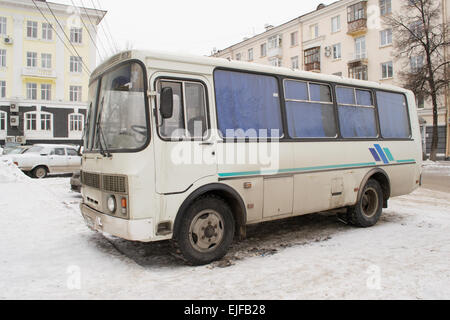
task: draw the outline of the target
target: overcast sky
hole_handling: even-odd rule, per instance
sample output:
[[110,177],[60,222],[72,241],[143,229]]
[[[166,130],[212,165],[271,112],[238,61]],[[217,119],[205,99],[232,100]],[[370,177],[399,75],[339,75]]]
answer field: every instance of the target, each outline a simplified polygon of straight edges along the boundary
[[[209,55],[214,47],[221,50],[247,37],[263,32],[265,23],[278,25],[315,9],[319,3],[330,4],[336,0],[227,0],[223,1],[213,0],[166,0],[160,1],[130,0],[73,0],[76,5],[81,5],[81,1],[87,7],[93,7],[92,3],[108,11],[106,19],[116,42],[124,48],[128,40],[132,44],[134,49],[149,49],[189,53],[194,54]],[[99,45],[108,46],[103,34],[103,29],[99,28],[101,37]],[[53,2],[71,4],[71,0],[49,0]]]

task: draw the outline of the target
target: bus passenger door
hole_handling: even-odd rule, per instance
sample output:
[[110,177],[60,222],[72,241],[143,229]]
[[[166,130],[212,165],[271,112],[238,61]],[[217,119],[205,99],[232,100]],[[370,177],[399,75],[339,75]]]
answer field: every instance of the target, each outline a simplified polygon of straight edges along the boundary
[[[196,181],[210,176],[214,177],[217,173],[217,163],[215,158],[216,146],[214,137],[209,131],[208,106],[212,104],[207,97],[212,97],[207,79],[190,75],[170,75],[158,74],[153,77],[151,82],[158,93],[156,128],[157,128],[157,139],[155,136],[156,189],[159,194],[180,193],[187,191]],[[164,119],[161,112],[161,94],[163,90],[170,92],[173,99],[173,111],[170,117],[166,114]]]

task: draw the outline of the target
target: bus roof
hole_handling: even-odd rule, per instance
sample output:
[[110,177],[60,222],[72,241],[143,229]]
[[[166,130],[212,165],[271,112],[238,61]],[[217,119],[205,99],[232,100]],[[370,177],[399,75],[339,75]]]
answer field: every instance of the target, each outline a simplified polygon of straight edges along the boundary
[[168,68],[169,64],[165,64],[164,71],[172,71],[212,75],[216,68],[225,68],[253,72],[263,73],[306,79],[313,81],[333,82],[345,85],[372,88],[407,93],[411,91],[394,85],[381,84],[377,82],[361,80],[326,74],[299,70],[295,70],[283,67],[277,67],[249,62],[230,60],[222,58],[201,56],[186,54],[181,54],[159,51],[131,50],[133,51],[125,51],[115,55],[96,68],[91,77],[95,78],[102,73],[111,67],[127,60],[134,59],[140,60],[148,64],[152,62],[173,62],[173,69]]

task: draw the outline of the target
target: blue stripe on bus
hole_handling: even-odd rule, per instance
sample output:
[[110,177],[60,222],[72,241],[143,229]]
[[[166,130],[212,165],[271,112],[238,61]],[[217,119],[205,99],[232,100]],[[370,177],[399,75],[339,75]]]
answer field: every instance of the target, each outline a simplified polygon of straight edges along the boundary
[[390,162],[391,161],[395,161],[395,160],[392,154],[389,149],[390,148],[384,148],[384,151],[387,156]]
[[374,148],[371,148],[369,149],[376,162],[380,162],[381,160],[377,152]]
[[273,170],[261,171],[238,172],[232,173],[220,173],[218,177],[228,177],[247,176],[264,175],[268,175],[288,173],[292,173],[310,171],[326,170],[333,169],[354,168],[359,167],[376,166],[376,162],[370,162],[368,163],[349,164],[335,165],[325,166],[311,167],[288,169]]
[[384,163],[385,164],[389,164],[389,161],[384,153],[383,149],[381,147],[379,144],[376,144],[374,145],[379,154],[381,158]]
[[[337,169],[354,168],[363,167],[378,166],[375,162],[368,163],[350,164],[336,165],[315,167],[311,167],[292,169],[283,169],[277,170],[257,171],[241,172],[229,173],[220,173],[219,177],[223,178],[227,178],[245,176],[273,175],[287,173],[291,173],[311,171],[315,171],[333,169]],[[413,159],[409,159],[407,160],[403,160],[395,161],[399,164],[414,164],[417,162]]]

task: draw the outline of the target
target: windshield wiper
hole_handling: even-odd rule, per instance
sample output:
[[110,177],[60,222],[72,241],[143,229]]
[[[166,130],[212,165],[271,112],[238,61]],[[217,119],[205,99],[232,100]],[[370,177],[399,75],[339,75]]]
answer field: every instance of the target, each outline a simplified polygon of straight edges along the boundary
[[[108,157],[108,158],[112,157],[111,153],[109,152],[104,134],[101,125],[101,118],[103,110],[104,98],[103,96],[102,101],[100,107],[96,125],[96,133],[97,143],[99,146],[101,155],[104,157]],[[104,146],[103,148],[102,140],[103,140]]]

